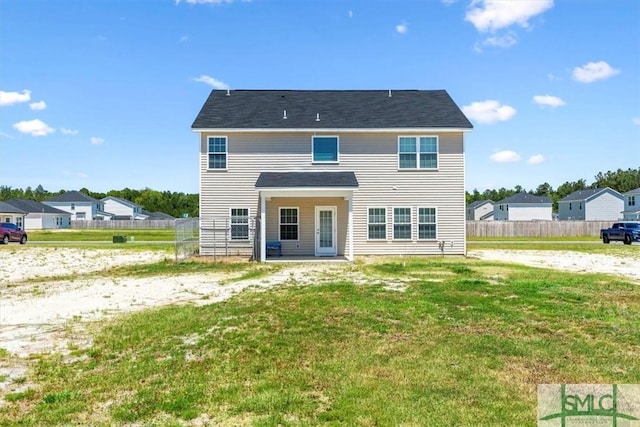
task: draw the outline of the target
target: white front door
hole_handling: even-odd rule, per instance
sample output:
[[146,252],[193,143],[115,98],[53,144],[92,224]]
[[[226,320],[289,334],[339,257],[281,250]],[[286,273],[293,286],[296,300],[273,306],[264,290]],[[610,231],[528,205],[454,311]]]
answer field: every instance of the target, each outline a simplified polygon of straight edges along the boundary
[[337,241],[336,212],[336,207],[334,206],[329,207],[325,206],[316,206],[315,211],[315,226],[316,230],[315,249],[315,256],[335,256],[337,253],[336,239]]

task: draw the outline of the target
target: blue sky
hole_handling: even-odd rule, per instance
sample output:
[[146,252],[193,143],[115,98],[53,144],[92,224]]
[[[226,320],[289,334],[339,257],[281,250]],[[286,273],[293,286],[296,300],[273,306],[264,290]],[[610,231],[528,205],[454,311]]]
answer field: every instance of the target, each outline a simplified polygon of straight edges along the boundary
[[42,186],[49,191],[87,189],[98,192],[127,188],[198,193],[198,142],[190,126],[212,88],[249,89],[446,89],[476,127],[466,138],[466,190],[521,186],[530,190],[547,181],[556,189],[559,184],[584,178],[590,184],[598,172],[640,167],[640,0],[388,0],[263,0],[243,1],[171,0],[85,1],[59,0],[3,0],[0,4],[0,185],[20,188]]

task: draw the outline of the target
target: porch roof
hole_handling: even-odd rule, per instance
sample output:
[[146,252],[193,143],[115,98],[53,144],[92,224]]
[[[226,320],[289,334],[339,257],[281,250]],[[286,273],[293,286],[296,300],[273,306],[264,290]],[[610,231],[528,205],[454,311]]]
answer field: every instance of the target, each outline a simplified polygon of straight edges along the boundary
[[294,172],[261,172],[255,185],[256,189],[351,189],[349,190],[357,189],[359,185],[354,172],[350,171],[298,171]]

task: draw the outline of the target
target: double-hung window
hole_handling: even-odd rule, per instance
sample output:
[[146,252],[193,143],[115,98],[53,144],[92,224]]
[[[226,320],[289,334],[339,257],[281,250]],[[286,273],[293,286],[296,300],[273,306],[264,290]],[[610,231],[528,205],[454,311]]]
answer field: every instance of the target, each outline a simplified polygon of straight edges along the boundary
[[436,239],[436,208],[419,208],[418,213],[418,239]]
[[411,217],[411,208],[394,208],[393,238],[396,239],[409,240],[412,236],[411,228],[412,224]]
[[337,163],[339,160],[338,156],[339,150],[339,142],[337,136],[314,136],[312,139],[312,147],[313,163]]
[[400,136],[398,139],[398,165],[399,169],[438,169],[438,136]]
[[249,240],[249,209],[243,208],[231,208],[230,217],[230,236],[231,240]]
[[283,207],[279,209],[279,240],[299,240],[299,212],[298,208],[285,208]]
[[208,169],[227,169],[227,150],[228,146],[226,137],[214,137],[208,137]]
[[368,239],[373,240],[381,240],[386,239],[386,208],[368,208]]

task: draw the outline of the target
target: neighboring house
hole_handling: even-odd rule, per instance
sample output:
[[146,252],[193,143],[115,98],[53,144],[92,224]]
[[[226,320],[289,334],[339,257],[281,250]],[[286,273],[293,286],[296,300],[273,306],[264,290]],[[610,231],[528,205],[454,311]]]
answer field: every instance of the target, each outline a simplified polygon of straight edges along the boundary
[[229,244],[255,241],[257,258],[264,261],[267,254],[266,246],[277,247],[284,256],[342,256],[352,261],[356,255],[466,254],[464,167],[464,134],[472,129],[471,124],[446,91],[398,90],[335,90],[213,90],[192,125],[192,130],[200,135],[200,255],[212,254],[218,225],[227,220],[226,231]]
[[168,214],[161,212],[149,212],[145,210],[142,210],[142,214],[146,215],[147,216],[149,220],[174,220],[176,219],[172,216]]
[[24,230],[49,229],[65,229],[70,228],[71,215],[64,211],[33,200],[20,199],[15,198],[4,202],[11,205],[25,213],[23,226],[16,223],[16,225],[21,226]]
[[70,213],[72,220],[102,220],[109,219],[113,216],[104,210],[104,206],[103,202],[77,191],[69,191],[53,197],[43,202],[45,204]]
[[467,205],[466,218],[468,220],[493,220],[494,212],[494,202],[491,200],[479,200],[471,203]]
[[624,209],[622,212],[623,220],[640,220],[640,187],[630,191],[623,194],[624,198]]
[[112,196],[108,196],[99,200],[103,203],[104,211],[114,215],[114,219],[142,220],[149,219],[148,215],[144,214],[142,208],[138,205],[125,199]]
[[546,196],[538,196],[524,192],[521,192],[496,202],[494,206],[494,220],[528,221],[535,220],[552,220],[552,199]]
[[8,222],[16,224],[18,227],[23,228],[24,224],[24,220],[27,212],[3,201],[0,201],[0,222]]
[[615,221],[621,218],[621,214],[624,204],[624,197],[618,192],[607,187],[608,188],[578,190],[566,196],[558,201],[558,216],[559,220]]

